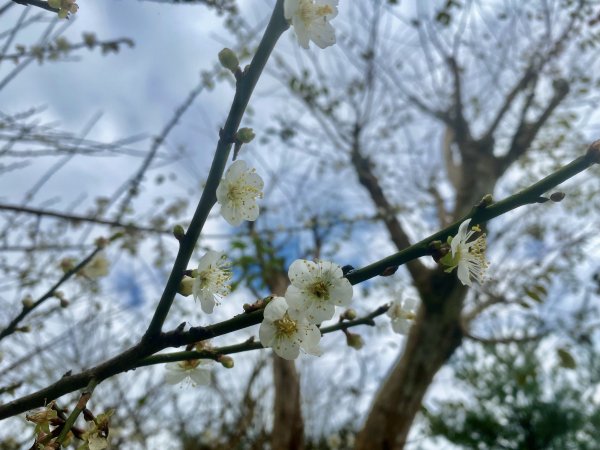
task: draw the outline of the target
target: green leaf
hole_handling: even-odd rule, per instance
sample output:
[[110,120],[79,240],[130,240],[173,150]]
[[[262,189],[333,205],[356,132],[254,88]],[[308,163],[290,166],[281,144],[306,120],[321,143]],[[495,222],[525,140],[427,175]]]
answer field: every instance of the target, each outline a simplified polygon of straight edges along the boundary
[[559,358],[559,365],[564,368],[569,369],[575,369],[577,365],[575,360],[573,356],[567,350],[563,348],[559,348],[558,350],[557,348],[557,355]]

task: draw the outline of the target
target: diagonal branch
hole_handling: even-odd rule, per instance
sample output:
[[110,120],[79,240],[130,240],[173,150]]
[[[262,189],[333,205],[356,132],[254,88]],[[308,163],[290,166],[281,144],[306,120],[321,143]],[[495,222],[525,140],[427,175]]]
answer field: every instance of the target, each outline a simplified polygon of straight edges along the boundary
[[[411,244],[409,238],[396,217],[393,206],[389,202],[377,178],[373,172],[371,163],[367,157],[363,156],[360,152],[360,127],[357,123],[354,128],[351,161],[356,172],[360,183],[368,192],[375,206],[383,211],[382,218],[393,242],[398,249],[408,248]],[[407,264],[408,269],[418,289],[426,280],[429,272],[426,266],[416,259]]]
[[542,127],[547,121],[554,111],[568,94],[570,89],[567,81],[563,79],[559,79],[554,82],[554,94],[542,112],[536,120],[532,122],[528,122],[523,118],[512,139],[508,153],[499,159],[500,163],[500,173],[502,173],[513,163],[517,160],[528,150]]
[[4,204],[0,204],[0,210],[11,211],[21,213],[29,214],[41,217],[44,216],[67,220],[73,222],[85,222],[125,229],[130,231],[143,232],[162,234],[171,234],[173,230],[160,229],[152,227],[140,226],[128,223],[124,223],[116,220],[110,220],[82,215],[72,214],[52,210],[40,209],[17,205]]

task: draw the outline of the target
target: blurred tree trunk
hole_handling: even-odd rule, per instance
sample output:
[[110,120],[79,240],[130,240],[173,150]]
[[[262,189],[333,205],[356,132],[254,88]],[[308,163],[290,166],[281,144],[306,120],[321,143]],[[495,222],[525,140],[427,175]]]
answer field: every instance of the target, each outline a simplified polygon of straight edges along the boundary
[[406,347],[383,383],[373,403],[362,431],[357,436],[356,449],[401,449],[404,445],[415,416],[420,408],[422,400],[435,375],[459,346],[462,340],[462,331],[460,319],[466,288],[456,281],[454,274],[447,274],[442,271],[436,271],[431,278],[431,292],[422,298],[423,305],[407,339]]
[[[304,445],[304,425],[301,408],[300,379],[293,360],[289,361],[273,354],[273,373],[275,394],[274,399],[274,411],[273,427],[271,437],[271,444],[272,450],[301,450]],[[286,273],[281,271],[272,271],[266,270],[264,278],[267,285],[273,294],[277,296],[284,296],[286,290],[289,283]]]

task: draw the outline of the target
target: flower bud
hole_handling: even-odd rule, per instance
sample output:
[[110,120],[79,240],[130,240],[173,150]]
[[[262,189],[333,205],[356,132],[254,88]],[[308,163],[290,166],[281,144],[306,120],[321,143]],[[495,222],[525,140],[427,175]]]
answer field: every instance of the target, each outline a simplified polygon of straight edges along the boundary
[[357,315],[356,311],[353,309],[348,309],[342,313],[341,318],[344,320],[352,320],[356,319]]
[[29,294],[27,294],[22,300],[22,304],[24,308],[29,309],[33,307],[34,303],[34,301],[31,295]]
[[230,48],[225,48],[219,52],[218,57],[220,62],[222,66],[234,73],[239,69],[239,61],[236,55]]
[[350,332],[346,332],[346,336],[347,344],[350,347],[355,349],[356,350],[360,350],[363,346],[364,348],[364,341],[363,339],[360,335],[351,333]]
[[180,284],[178,289],[178,293],[186,297],[192,294],[194,281],[191,277],[184,276]]
[[234,359],[228,356],[220,356],[218,360],[219,363],[224,367],[228,369],[230,369],[234,367]]
[[72,258],[63,258],[60,262],[60,267],[64,273],[67,273],[74,269],[76,265],[74,259]]
[[175,238],[179,241],[181,241],[185,236],[185,232],[184,227],[178,224],[174,226],[173,230],[173,234]]
[[236,136],[236,141],[242,143],[249,143],[254,139],[255,135],[255,134],[252,128],[244,127],[246,128],[241,128],[237,131]]
[[110,240],[104,237],[98,237],[94,242],[96,246],[96,247],[101,248],[101,249],[106,247],[109,244]]

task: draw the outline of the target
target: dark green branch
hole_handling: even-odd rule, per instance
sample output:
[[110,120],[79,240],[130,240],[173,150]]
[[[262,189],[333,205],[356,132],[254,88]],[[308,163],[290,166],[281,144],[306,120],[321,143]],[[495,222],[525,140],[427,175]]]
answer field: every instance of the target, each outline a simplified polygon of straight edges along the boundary
[[216,189],[222,177],[234,138],[254,88],[278,39],[289,26],[283,15],[283,0],[278,0],[257,51],[249,66],[238,80],[234,99],[224,127],[221,131],[220,136],[204,190],[188,230],[184,238],[181,242],[180,248],[168,280],[154,315],[144,337],[145,340],[156,338],[159,334],[169,311],[183,274],[187,267],[196,243],[210,211],[216,202]]
[[524,205],[538,203],[541,196],[546,192],[600,161],[600,141],[595,141],[589,148],[586,154],[578,158],[545,178],[525,189],[497,203],[487,206],[477,206],[467,215],[446,228],[395,254],[374,263],[361,269],[350,272],[347,277],[353,285],[382,274],[385,269],[402,265],[414,259],[431,254],[430,244],[435,241],[445,242],[448,236],[452,236],[456,234],[461,223],[468,218],[472,218],[473,223],[481,224]]

